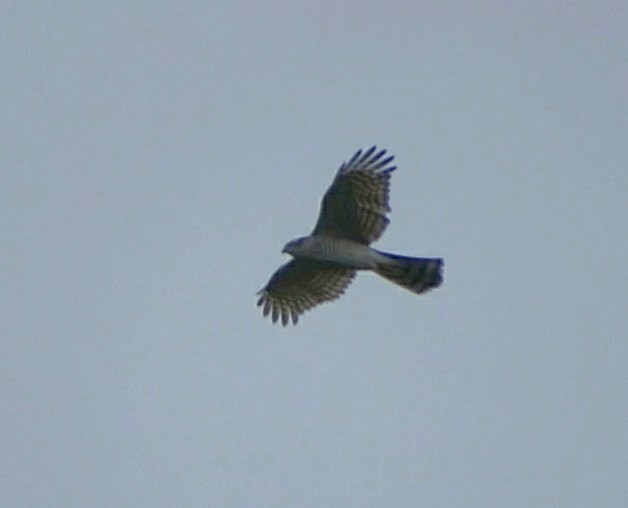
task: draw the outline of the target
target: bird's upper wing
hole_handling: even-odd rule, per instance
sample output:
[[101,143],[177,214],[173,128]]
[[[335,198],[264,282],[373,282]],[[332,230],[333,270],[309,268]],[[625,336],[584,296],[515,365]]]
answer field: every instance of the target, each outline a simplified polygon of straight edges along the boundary
[[374,146],[364,153],[359,149],[348,162],[343,163],[339,169],[332,184],[323,198],[317,223],[312,234],[333,236],[350,240],[367,245],[376,240],[381,236],[389,221],[385,214],[390,211],[389,202],[389,189],[390,173],[397,167],[387,165],[394,159],[393,155],[385,158],[386,150],[382,150],[376,153],[376,147]]
[[267,285],[258,292],[260,296],[256,305],[263,306],[264,317],[271,312],[273,323],[280,318],[285,327],[291,318],[295,325],[300,314],[321,303],[335,299],[342,295],[355,275],[355,271],[331,263],[301,258],[296,258],[282,266],[273,274]]

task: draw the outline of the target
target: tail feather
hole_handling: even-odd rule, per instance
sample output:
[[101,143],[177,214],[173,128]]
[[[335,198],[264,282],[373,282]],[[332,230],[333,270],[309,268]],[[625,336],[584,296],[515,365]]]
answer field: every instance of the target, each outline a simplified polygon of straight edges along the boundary
[[376,273],[394,283],[417,294],[423,293],[440,285],[442,281],[442,270],[443,260],[438,258],[414,258],[379,252],[386,258],[386,262],[380,263],[375,270]]

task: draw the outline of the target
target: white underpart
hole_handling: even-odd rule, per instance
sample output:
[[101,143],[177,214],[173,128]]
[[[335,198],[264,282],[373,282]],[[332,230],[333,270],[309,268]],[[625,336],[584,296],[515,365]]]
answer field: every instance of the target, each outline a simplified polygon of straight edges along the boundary
[[300,257],[305,257],[322,261],[329,261],[355,269],[375,269],[379,264],[390,262],[387,258],[371,247],[352,241],[338,238],[323,236],[312,236],[307,243],[301,246],[298,251],[292,252],[293,255]]

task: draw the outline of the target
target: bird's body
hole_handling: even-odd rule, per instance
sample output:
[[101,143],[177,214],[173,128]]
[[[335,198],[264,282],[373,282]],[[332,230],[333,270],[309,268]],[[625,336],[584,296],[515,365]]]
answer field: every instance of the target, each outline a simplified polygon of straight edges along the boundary
[[292,255],[293,259],[278,269],[267,284],[259,293],[258,306],[263,306],[264,315],[271,313],[273,322],[280,318],[284,326],[292,319],[293,323],[297,323],[299,315],[318,304],[338,298],[350,283],[358,270],[371,270],[394,283],[418,294],[440,285],[442,278],[441,271],[442,259],[432,258],[414,258],[381,252],[368,245],[380,237],[389,221],[385,214],[390,210],[388,202],[390,173],[397,168],[388,166],[394,157],[383,158],[386,150],[373,154],[377,150],[373,147],[363,154],[359,150],[349,162],[342,164],[331,186],[324,196],[318,221],[311,235],[293,240],[284,247],[283,252]]
[[374,249],[366,245],[340,238],[319,235],[313,236],[303,237],[287,244],[283,251],[296,257],[332,262],[343,266],[357,270],[364,270],[375,269],[378,263],[383,260],[381,255]]

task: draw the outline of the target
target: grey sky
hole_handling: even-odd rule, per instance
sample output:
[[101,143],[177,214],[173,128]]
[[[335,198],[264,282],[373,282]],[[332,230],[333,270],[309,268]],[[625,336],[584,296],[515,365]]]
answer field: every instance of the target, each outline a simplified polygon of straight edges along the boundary
[[[108,2],[6,2],[0,20],[2,131],[0,142],[3,247],[1,258],[2,309],[0,506],[14,507],[173,507],[419,507],[616,507],[628,505],[628,233],[628,5],[625,1],[543,2],[259,2],[133,2],[121,7]],[[295,329],[272,326],[256,308],[254,294],[283,261],[282,244],[312,230],[321,197],[339,165],[357,149],[375,144],[392,152],[399,167],[391,182],[392,223],[377,246],[392,252],[445,258],[445,285],[426,296],[414,296],[371,274],[361,274],[342,299],[306,314]]]

